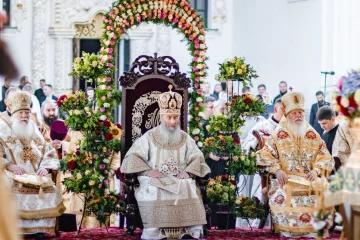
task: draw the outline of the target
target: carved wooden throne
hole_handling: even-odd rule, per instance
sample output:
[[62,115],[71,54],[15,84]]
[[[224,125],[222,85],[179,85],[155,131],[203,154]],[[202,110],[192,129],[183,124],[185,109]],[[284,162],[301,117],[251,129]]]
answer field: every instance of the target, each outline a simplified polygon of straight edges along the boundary
[[[155,52],[154,57],[144,55],[137,57],[131,66],[130,70],[120,77],[119,81],[122,89],[121,121],[125,137],[121,144],[121,158],[125,157],[126,153],[132,145],[134,141],[141,137],[144,133],[160,124],[159,108],[157,102],[157,95],[163,92],[169,91],[169,85],[173,85],[173,91],[177,92],[183,96],[183,102],[181,120],[181,129],[187,132],[188,100],[188,91],[191,81],[187,78],[185,73],[180,73],[178,64],[171,56],[166,56],[158,57]],[[134,191],[138,183],[137,174],[125,174],[124,178],[125,188],[125,201],[127,205],[125,214],[127,222],[127,235],[133,235],[134,230],[138,227],[143,228],[138,206],[135,198]],[[208,181],[206,177],[198,180],[206,211],[208,209],[206,195],[206,186]],[[119,227],[123,227],[123,222],[121,222]],[[207,235],[207,229],[205,225],[205,232]]]

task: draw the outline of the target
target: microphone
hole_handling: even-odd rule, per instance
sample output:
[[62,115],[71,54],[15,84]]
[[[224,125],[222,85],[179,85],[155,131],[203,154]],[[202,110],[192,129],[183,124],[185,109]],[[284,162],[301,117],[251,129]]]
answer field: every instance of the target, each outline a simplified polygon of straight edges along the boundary
[[333,71],[325,71],[323,72],[322,70],[321,74],[326,74],[335,75],[335,72]]

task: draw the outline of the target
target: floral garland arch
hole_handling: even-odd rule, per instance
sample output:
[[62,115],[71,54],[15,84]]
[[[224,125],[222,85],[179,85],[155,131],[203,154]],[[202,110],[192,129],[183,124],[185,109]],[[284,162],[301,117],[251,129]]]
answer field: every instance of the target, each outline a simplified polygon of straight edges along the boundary
[[104,28],[105,30],[101,39],[101,44],[100,59],[106,62],[105,66],[108,70],[105,82],[98,82],[100,89],[96,92],[99,107],[105,106],[105,104],[113,102],[112,97],[108,95],[107,88],[114,86],[113,76],[115,60],[115,47],[122,35],[130,28],[136,25],[149,22],[159,24],[163,24],[177,30],[184,35],[188,42],[188,49],[192,57],[190,77],[193,83],[193,92],[191,96],[192,105],[189,110],[190,116],[189,126],[190,134],[197,143],[199,147],[203,147],[203,132],[201,120],[202,120],[204,107],[203,106],[204,95],[200,85],[205,81],[207,65],[204,63],[207,59],[206,55],[207,47],[205,41],[204,21],[191,6],[189,2],[185,0],[119,0],[112,3],[111,9],[104,17]]

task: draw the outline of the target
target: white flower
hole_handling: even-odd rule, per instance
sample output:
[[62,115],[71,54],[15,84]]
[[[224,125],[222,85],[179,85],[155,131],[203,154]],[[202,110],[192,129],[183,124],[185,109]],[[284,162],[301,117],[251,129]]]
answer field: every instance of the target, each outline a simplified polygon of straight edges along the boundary
[[110,40],[105,40],[104,43],[107,47],[108,46],[110,45]]
[[104,90],[106,89],[106,85],[102,85],[98,86],[99,89]]
[[103,162],[108,164],[110,162],[109,159],[104,159]]
[[199,64],[195,67],[198,69],[202,69],[203,67],[203,65],[201,64]]
[[109,108],[110,106],[110,104],[109,103],[105,103],[102,105],[106,108]]
[[203,62],[203,60],[200,56],[197,60],[197,62]]
[[92,172],[90,170],[86,170],[85,173],[85,175],[88,175]]
[[200,51],[199,55],[201,56],[205,56],[206,55],[205,51]]
[[204,100],[200,97],[197,97],[196,100],[198,102],[202,102]]
[[205,81],[205,78],[204,77],[200,77],[200,81],[203,82]]
[[203,41],[205,39],[203,35],[201,35],[197,38],[199,38],[199,40]]
[[327,223],[325,222],[327,221],[312,221],[312,226],[313,226],[315,230],[323,230],[325,227]]
[[105,189],[105,195],[109,195],[110,194],[110,190],[109,189]]
[[98,83],[102,83],[106,81],[106,78],[103,78],[99,77],[98,79]]
[[196,128],[194,130],[193,128],[192,134],[195,135],[199,134],[200,133],[200,129]]
[[200,146],[200,149],[203,145],[203,143],[199,141],[197,144],[199,148]]
[[335,215],[335,220],[334,218],[335,222],[335,223],[340,224],[343,222],[343,219],[340,213],[336,212]]
[[343,107],[347,108],[349,105],[349,99],[346,97],[344,96],[342,97],[340,102]]
[[98,118],[103,121],[107,119],[108,118],[104,115],[102,115]]
[[77,176],[77,178],[79,181],[82,177],[81,173],[77,173],[76,178]]
[[108,56],[107,55],[103,55],[102,54],[101,59],[103,62],[108,60]]
[[200,117],[204,117],[204,112],[199,112],[198,116]]
[[91,180],[89,182],[89,186],[91,186],[95,185],[95,181]]
[[206,45],[204,44],[200,44],[200,49],[205,49],[206,47]]
[[193,19],[194,18],[191,17],[187,18],[186,22],[190,23]]

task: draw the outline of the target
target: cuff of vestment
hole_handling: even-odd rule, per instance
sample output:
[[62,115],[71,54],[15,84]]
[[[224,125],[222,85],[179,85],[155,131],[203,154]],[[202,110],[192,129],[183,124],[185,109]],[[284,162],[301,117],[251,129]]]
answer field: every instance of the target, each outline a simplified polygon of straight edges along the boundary
[[320,168],[314,168],[314,171],[316,171],[318,176],[322,176],[321,175],[322,172]]
[[281,167],[277,165],[272,165],[274,166],[269,167],[269,172],[270,174],[274,174],[275,175],[278,170],[281,170]]

